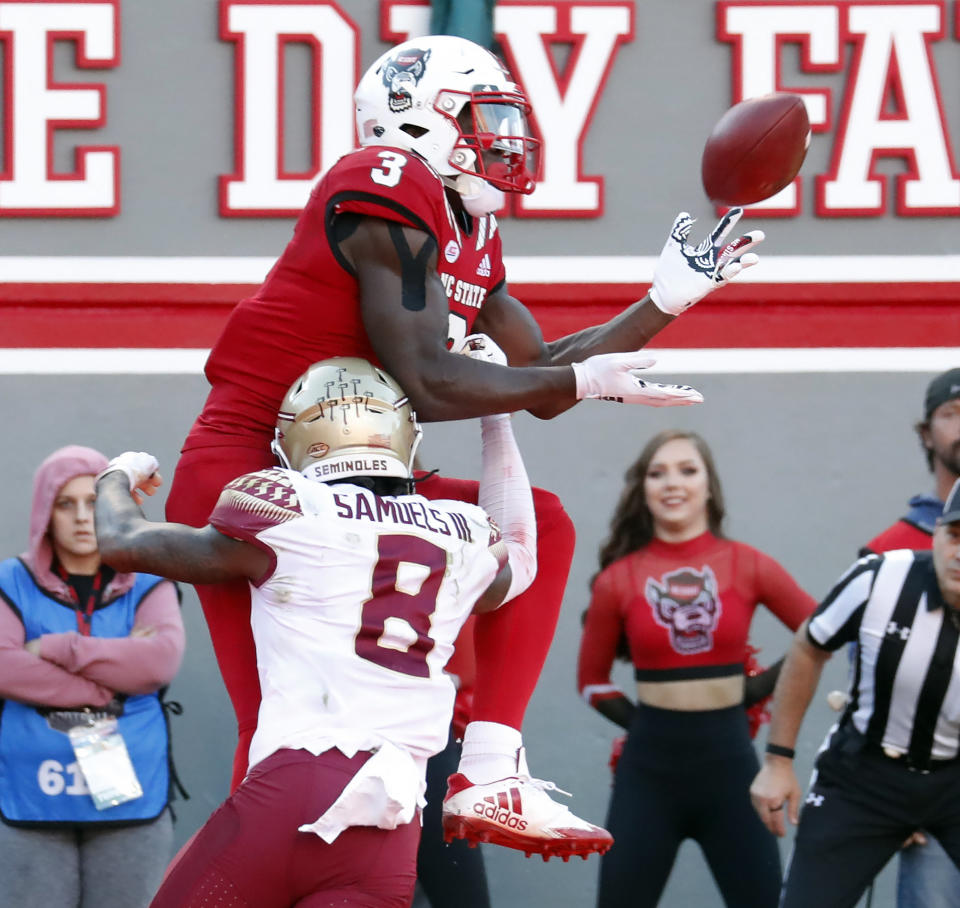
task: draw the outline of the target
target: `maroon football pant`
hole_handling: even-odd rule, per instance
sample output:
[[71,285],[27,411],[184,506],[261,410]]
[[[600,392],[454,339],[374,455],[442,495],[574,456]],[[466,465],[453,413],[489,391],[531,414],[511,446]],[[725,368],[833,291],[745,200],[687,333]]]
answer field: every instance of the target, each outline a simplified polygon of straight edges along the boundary
[[[555,495],[539,489],[533,491],[537,521],[539,570],[530,589],[498,610],[477,617],[475,636],[477,674],[471,719],[498,722],[519,729],[552,642],[574,549],[575,534],[572,522]],[[250,624],[250,599],[247,581],[196,586],[222,676],[237,717],[239,738],[233,766],[232,789],[236,789],[246,772],[249,744],[256,727],[260,696],[255,651]],[[194,448],[184,453],[178,463],[166,507],[167,519],[198,527],[205,526],[224,485],[241,474],[276,465],[270,453],[255,448],[227,447]],[[418,484],[417,491],[430,499],[448,498],[477,503],[478,482],[434,476]]]
[[291,908],[321,908],[351,906],[362,908],[405,908],[411,903],[416,877],[416,855],[420,832],[419,819],[393,830],[359,826],[346,828],[330,845],[312,832],[298,832],[298,826],[312,823],[328,809],[370,754],[364,751],[349,759],[335,749],[316,756],[304,750],[280,750],[258,764],[240,786],[213,814],[171,866],[150,908]]

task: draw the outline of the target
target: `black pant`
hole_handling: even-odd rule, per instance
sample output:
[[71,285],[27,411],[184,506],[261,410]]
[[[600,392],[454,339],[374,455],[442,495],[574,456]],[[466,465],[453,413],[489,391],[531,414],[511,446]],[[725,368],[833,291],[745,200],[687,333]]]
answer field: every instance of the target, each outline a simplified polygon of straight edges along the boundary
[[652,908],[658,904],[682,841],[689,838],[699,843],[728,908],[775,908],[781,879],[779,849],[774,837],[761,823],[749,800],[749,786],[759,767],[742,706],[710,711],[683,712],[639,706],[618,766],[606,825],[616,842],[602,860],[597,908]]
[[780,903],[781,908],[852,908],[873,879],[913,831],[922,828],[936,837],[956,864],[960,867],[960,763],[953,763],[926,773],[909,769],[902,761],[850,747],[851,736],[841,734],[819,758],[809,794],[803,807]]
[[442,805],[448,776],[456,772],[461,748],[455,741],[452,732],[446,749],[429,760],[427,767],[427,805],[423,813],[423,826],[417,859],[417,871],[418,883],[432,908],[491,908],[483,859],[480,847],[471,848],[465,840],[457,839],[448,844],[443,841],[442,824]]

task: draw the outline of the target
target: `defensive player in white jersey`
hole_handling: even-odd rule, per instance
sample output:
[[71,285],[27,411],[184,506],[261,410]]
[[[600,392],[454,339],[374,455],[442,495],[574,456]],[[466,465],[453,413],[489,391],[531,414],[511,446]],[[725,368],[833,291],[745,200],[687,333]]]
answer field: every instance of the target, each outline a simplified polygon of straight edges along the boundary
[[[212,816],[170,870],[153,906],[254,905],[259,907],[325,905],[404,906],[412,899],[426,760],[445,746],[455,690],[444,669],[459,629],[472,610],[488,611],[524,591],[535,573],[536,530],[530,487],[506,415],[483,418],[480,506],[413,495],[410,478],[420,428],[402,390],[383,370],[357,358],[335,358],[315,364],[290,388],[278,416],[275,450],[284,467],[245,474],[226,485],[205,529],[146,521],[133,499],[159,486],[156,460],[147,454],[129,452],[114,459],[97,481],[97,531],[103,560],[124,569],[148,570],[197,584],[245,576],[252,590],[252,625],[263,697],[244,783]],[[527,822],[583,838],[583,854],[609,846],[609,835],[550,800],[540,782],[525,792]]]

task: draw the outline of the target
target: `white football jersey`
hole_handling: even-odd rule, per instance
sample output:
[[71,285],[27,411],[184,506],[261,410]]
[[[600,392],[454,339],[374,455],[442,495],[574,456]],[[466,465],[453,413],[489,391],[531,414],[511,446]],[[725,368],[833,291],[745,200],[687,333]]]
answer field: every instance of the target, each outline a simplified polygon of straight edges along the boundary
[[316,754],[335,746],[348,755],[389,742],[408,752],[420,766],[446,745],[455,689],[444,669],[458,633],[476,601],[498,572],[499,532],[480,507],[460,501],[432,501],[417,495],[381,497],[357,485],[312,482],[293,470],[271,469],[245,475],[226,486],[209,521],[222,532],[261,547],[271,555],[272,569],[252,585],[252,618],[262,695],[258,724],[249,755],[251,767],[281,747],[304,748]]

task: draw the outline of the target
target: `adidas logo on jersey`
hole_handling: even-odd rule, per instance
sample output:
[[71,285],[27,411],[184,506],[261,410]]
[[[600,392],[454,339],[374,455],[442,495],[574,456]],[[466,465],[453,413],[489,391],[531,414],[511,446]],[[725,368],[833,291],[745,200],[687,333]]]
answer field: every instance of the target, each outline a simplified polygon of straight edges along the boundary
[[477,275],[483,277],[489,277],[491,273],[491,266],[488,253],[484,255],[476,270]]
[[493,821],[508,828],[523,831],[527,828],[528,822],[521,817],[522,811],[521,797],[518,789],[512,788],[507,792],[499,792],[496,797],[488,796],[473,805],[473,810],[477,815]]

